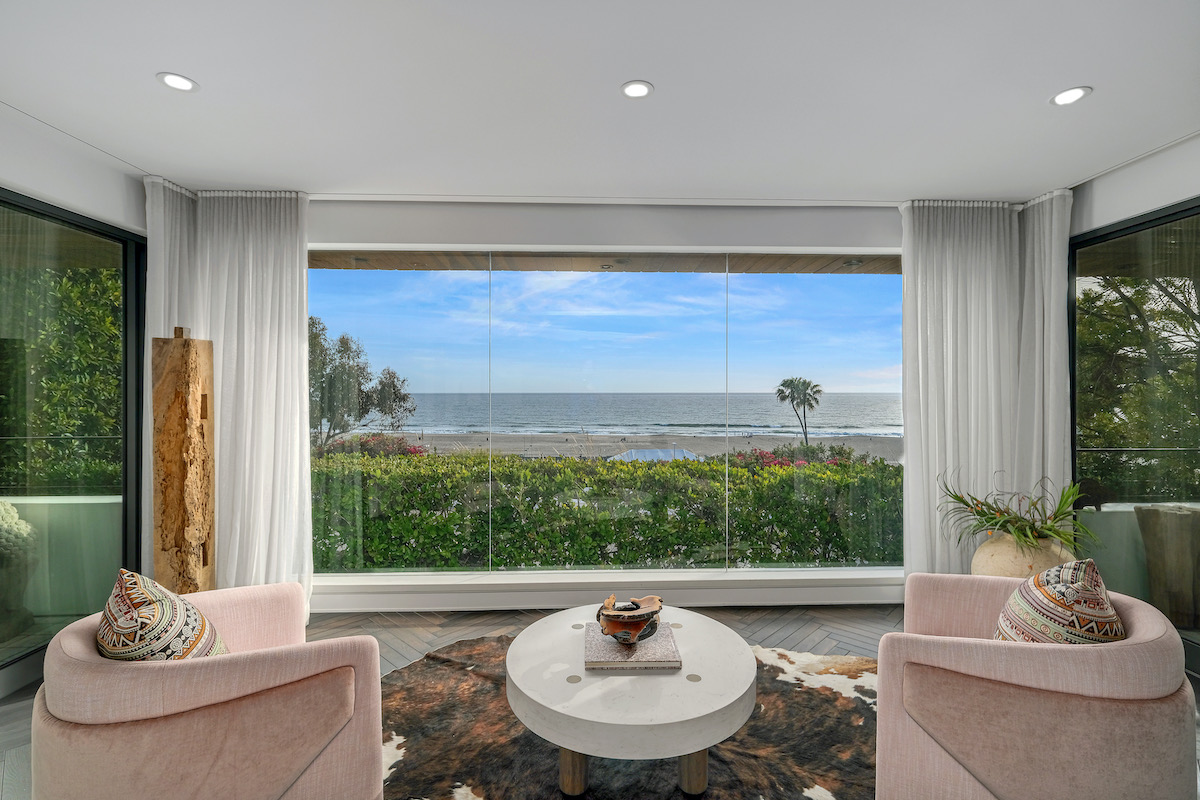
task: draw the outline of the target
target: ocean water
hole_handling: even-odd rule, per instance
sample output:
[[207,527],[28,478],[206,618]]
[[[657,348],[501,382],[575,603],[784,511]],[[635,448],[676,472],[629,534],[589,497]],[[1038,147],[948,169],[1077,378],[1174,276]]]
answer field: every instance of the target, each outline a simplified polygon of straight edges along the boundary
[[[550,434],[724,436],[727,430],[732,435],[800,435],[801,427],[790,407],[768,393],[724,394],[623,393],[603,394],[496,394],[490,395],[490,424],[488,394],[413,394],[417,410],[406,424],[406,430],[430,433],[457,433],[488,432],[520,434]],[[825,393],[816,411],[808,413],[809,436],[857,435],[902,436],[901,397],[899,393]]]

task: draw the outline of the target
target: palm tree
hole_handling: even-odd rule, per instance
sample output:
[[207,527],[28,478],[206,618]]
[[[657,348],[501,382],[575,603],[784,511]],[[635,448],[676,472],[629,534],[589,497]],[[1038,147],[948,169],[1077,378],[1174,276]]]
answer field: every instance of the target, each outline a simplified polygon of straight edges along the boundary
[[803,378],[794,377],[782,380],[776,390],[776,396],[779,401],[789,403],[801,424],[805,445],[809,445],[806,416],[808,410],[815,410],[819,403],[823,391],[820,385]]

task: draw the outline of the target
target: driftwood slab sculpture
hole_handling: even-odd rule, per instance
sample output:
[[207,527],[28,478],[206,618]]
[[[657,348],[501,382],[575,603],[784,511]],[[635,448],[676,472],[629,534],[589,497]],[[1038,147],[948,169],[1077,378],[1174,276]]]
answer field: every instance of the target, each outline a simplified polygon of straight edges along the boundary
[[658,630],[658,616],[662,606],[662,597],[651,595],[641,598],[633,598],[627,603],[617,603],[615,595],[610,595],[597,612],[597,619],[602,633],[612,637],[622,644],[633,644],[651,636]]
[[152,358],[154,423],[153,461],[154,495],[154,579],[173,592],[184,593],[215,589],[215,478],[212,407],[213,385],[213,342],[191,339],[187,329],[175,328],[175,339],[153,339]]

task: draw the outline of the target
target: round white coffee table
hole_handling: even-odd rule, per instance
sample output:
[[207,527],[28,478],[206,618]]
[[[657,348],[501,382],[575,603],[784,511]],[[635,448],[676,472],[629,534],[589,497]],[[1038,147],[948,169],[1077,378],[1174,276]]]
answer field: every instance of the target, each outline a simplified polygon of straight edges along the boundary
[[671,625],[683,665],[679,670],[584,670],[584,624],[594,621],[599,603],[557,612],[530,625],[513,640],[506,657],[508,703],[518,719],[535,734],[560,747],[560,789],[568,795],[581,794],[587,787],[587,755],[613,759],[658,759],[680,757],[680,788],[692,795],[707,789],[707,748],[733,735],[748,720],[756,701],[756,661],[746,642],[729,628],[702,615],[667,605],[660,613],[660,625]]

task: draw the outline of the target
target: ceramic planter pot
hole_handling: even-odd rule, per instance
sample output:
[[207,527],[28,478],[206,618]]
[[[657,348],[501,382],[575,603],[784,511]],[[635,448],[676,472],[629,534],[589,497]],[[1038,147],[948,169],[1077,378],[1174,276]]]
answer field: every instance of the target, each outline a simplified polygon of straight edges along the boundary
[[1074,560],[1076,556],[1058,539],[1039,539],[1035,549],[1021,548],[1010,534],[1003,533],[988,537],[975,551],[971,565],[971,574],[1028,578],[1058,564]]

